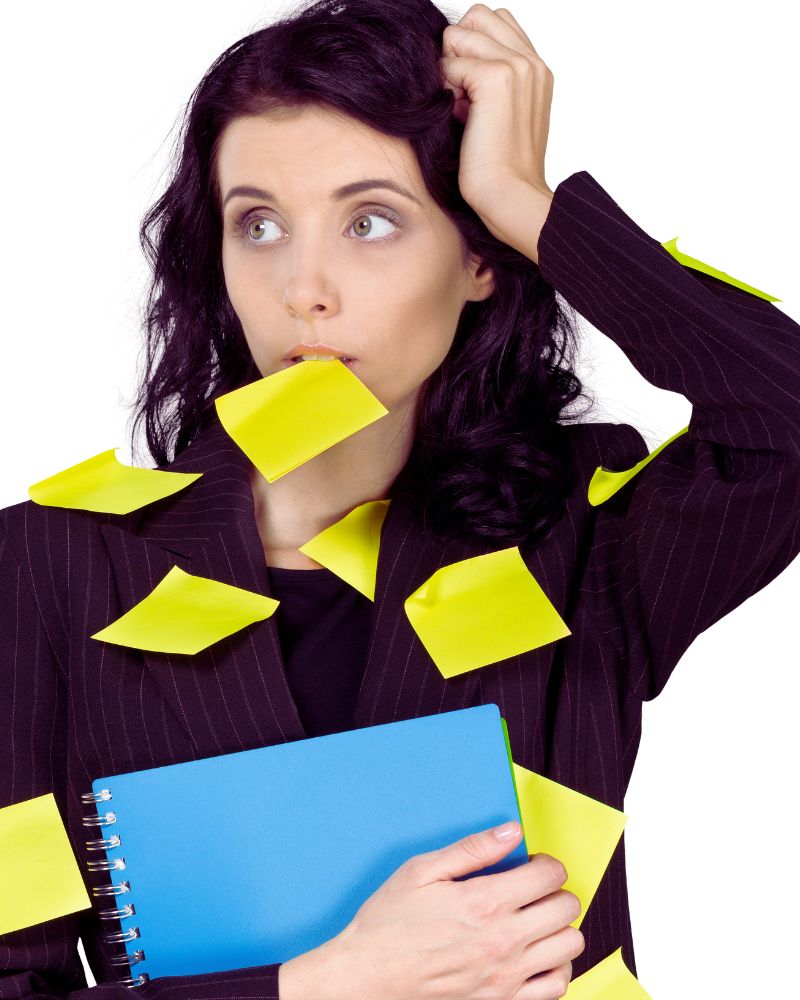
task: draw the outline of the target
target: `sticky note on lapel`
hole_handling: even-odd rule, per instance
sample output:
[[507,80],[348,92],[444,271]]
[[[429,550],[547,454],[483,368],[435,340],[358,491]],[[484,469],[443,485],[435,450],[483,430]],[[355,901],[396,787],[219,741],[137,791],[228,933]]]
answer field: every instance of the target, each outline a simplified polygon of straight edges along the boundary
[[119,514],[124,514],[174,494],[199,478],[203,473],[183,473],[126,466],[117,461],[114,447],[59,472],[30,486],[28,492],[30,499],[41,505]]
[[54,797],[53,792],[0,808],[0,934],[4,934],[91,907],[91,903]]
[[388,413],[387,409],[343,362],[336,359],[331,361],[304,361],[278,371],[217,398],[215,404],[221,423],[228,434],[270,483]]
[[569,629],[525,564],[517,546],[459,561],[441,568],[406,599],[404,605],[409,621],[444,677],[448,678],[533,649],[571,634]]
[[564,888],[577,895],[581,903],[581,913],[572,923],[577,929],[583,919],[622,834],[627,820],[626,814],[604,803],[514,763],[513,769],[528,854],[548,853],[565,864],[568,875]]
[[273,598],[217,581],[187,573],[174,565],[167,574],[147,596],[122,616],[95,634],[91,638],[140,649],[161,652],[193,654],[250,624],[270,617],[280,603]]

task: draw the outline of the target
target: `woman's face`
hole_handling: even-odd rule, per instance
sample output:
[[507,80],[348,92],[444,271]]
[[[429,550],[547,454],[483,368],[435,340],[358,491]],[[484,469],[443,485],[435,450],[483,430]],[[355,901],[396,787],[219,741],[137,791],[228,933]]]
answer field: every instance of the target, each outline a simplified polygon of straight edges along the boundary
[[[409,141],[388,137],[355,120],[313,107],[289,115],[240,117],[232,121],[222,135],[218,155],[218,177],[223,207],[222,261],[227,291],[261,375],[271,374],[293,363],[285,358],[295,344],[326,344],[341,355],[356,359],[349,367],[388,409],[412,405],[420,386],[441,363],[452,344],[459,316],[466,301],[486,298],[493,290],[491,271],[475,261],[465,267],[457,228],[428,195]],[[381,188],[337,194],[337,189],[374,178],[387,179],[409,194]]]

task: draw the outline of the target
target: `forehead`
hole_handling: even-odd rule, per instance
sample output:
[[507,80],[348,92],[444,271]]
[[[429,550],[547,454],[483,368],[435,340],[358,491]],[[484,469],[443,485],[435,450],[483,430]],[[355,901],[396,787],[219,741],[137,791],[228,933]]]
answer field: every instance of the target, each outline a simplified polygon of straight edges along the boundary
[[393,177],[419,194],[424,186],[415,154],[408,140],[386,135],[355,119],[316,107],[234,118],[221,134],[217,155],[217,170],[222,193],[237,184],[262,184],[273,190],[278,185],[320,189],[319,193],[362,177],[376,175]]

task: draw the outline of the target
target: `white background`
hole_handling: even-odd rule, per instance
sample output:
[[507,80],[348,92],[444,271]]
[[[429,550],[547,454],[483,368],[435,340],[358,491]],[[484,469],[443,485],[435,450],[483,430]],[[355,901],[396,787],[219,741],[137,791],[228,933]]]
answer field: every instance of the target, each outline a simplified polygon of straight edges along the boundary
[[[146,275],[135,235],[141,215],[162,189],[171,128],[195,84],[214,58],[234,40],[262,25],[278,6],[233,0],[223,3],[138,0],[137,4],[32,3],[5,9],[2,75],[4,154],[2,158],[4,327],[0,418],[4,427],[0,507],[26,500],[28,484],[109,447],[119,446],[119,460],[128,461],[127,423],[139,349],[139,305]],[[641,227],[661,242],[678,235],[680,249],[780,298],[777,308],[800,320],[798,154],[796,120],[800,81],[791,5],[765,0],[755,5],[679,0],[663,3],[573,1],[509,6],[556,77],[546,171],[550,188],[578,169],[587,169]],[[639,979],[655,1000],[788,995],[797,929],[794,904],[800,885],[798,857],[796,720],[800,687],[795,637],[800,560],[776,580],[696,640],[658,700],[645,706],[643,740],[626,804],[629,887]],[[614,344],[586,324],[586,350],[579,372],[603,402],[594,418],[633,422],[654,447],[688,422],[691,406],[683,397],[648,386]],[[468,8],[451,6],[456,19]]]

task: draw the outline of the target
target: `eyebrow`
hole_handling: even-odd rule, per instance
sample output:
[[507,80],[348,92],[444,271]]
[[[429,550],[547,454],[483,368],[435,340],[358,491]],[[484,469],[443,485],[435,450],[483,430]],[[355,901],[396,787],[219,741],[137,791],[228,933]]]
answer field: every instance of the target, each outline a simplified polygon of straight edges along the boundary
[[[367,190],[378,189],[386,189],[401,195],[415,202],[421,206],[422,204],[413,194],[389,178],[370,178],[352,182],[336,189],[331,194],[331,199],[338,202],[350,196]],[[225,197],[222,205],[223,209],[231,199],[238,196],[259,198],[269,201],[277,201],[276,197],[268,191],[252,186],[235,186],[229,190]]]

